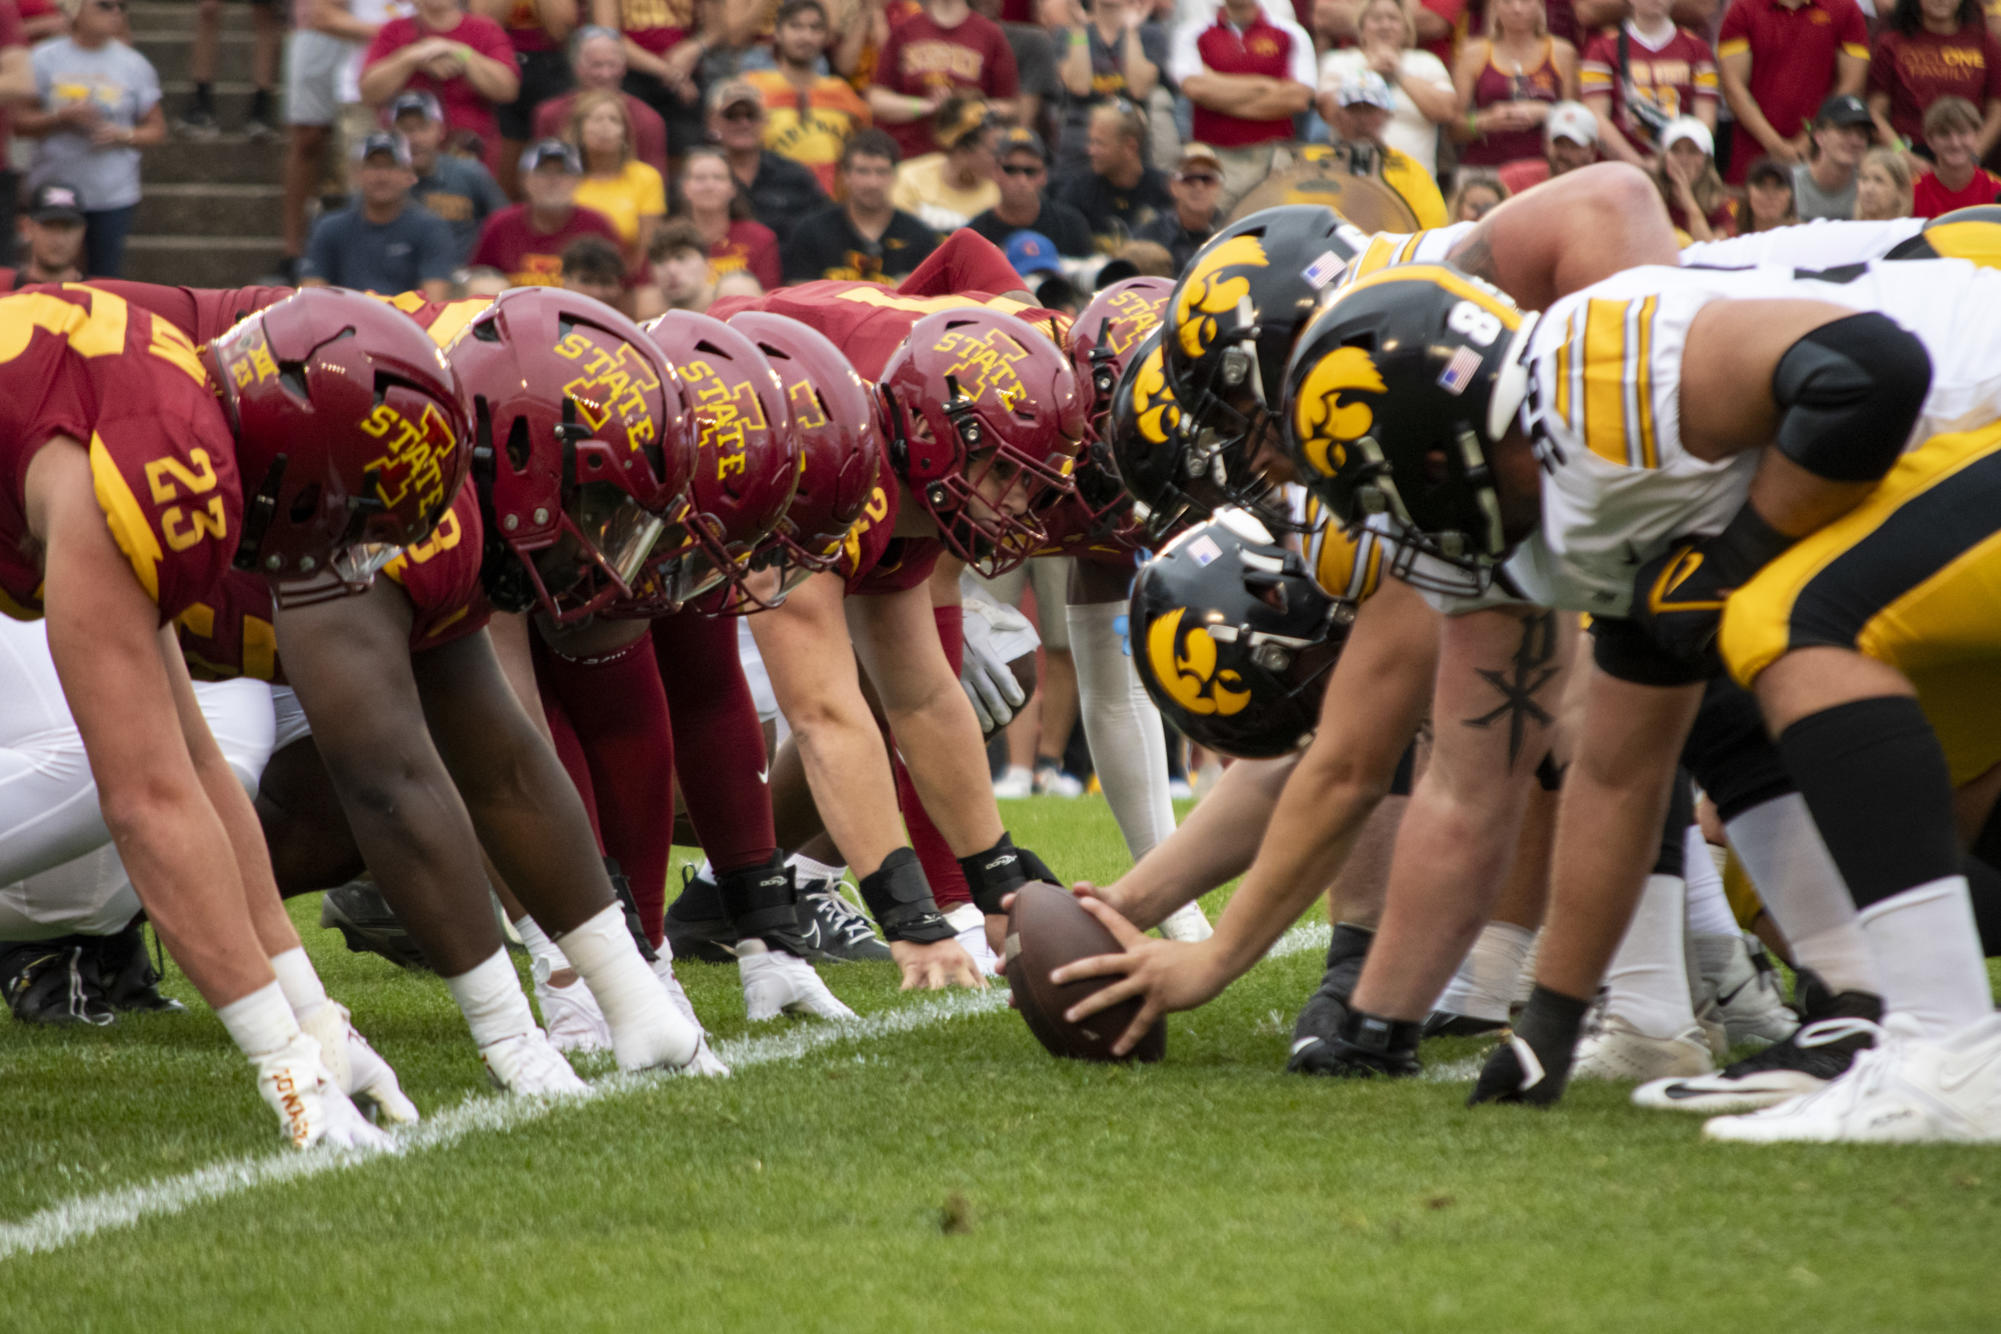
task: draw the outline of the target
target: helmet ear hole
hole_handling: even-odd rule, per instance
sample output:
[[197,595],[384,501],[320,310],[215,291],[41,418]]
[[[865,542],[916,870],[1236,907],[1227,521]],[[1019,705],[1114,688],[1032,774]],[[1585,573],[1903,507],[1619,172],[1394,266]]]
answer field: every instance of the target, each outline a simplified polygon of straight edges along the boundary
[[319,507],[321,488],[318,483],[309,483],[296,493],[290,508],[289,519],[293,524],[303,525],[311,521]]
[[286,391],[303,403],[310,403],[310,395],[304,367],[301,363],[291,362],[282,364],[279,369],[279,382]]
[[510,427],[506,444],[506,452],[511,467],[517,473],[525,471],[532,456],[532,446],[527,418],[517,415]]

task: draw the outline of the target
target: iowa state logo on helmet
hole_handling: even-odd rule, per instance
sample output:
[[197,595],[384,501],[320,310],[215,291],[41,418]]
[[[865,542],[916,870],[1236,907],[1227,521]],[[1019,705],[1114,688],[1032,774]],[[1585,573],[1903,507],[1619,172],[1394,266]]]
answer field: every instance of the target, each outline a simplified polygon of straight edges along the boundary
[[1346,444],[1367,435],[1374,424],[1374,409],[1368,402],[1352,397],[1361,394],[1383,395],[1387,392],[1383,377],[1369,353],[1358,346],[1345,346],[1333,349],[1315,363],[1299,387],[1293,408],[1293,426],[1301,457],[1321,476],[1333,477],[1346,465]]
[[1176,291],[1173,307],[1173,327],[1181,349],[1191,359],[1200,358],[1214,342],[1219,330],[1218,316],[1234,312],[1251,291],[1251,281],[1241,270],[1266,268],[1269,263],[1261,238],[1246,235],[1229,238],[1198,254],[1191,269]]
[[360,430],[383,441],[384,453],[365,465],[382,505],[395,510],[413,492],[417,497],[421,512],[434,516],[452,499],[443,492],[448,461],[459,444],[449,420],[433,401],[426,398],[417,421],[412,422],[389,403],[378,404],[360,424]]
[[1147,661],[1159,686],[1173,701],[1192,715],[1229,717],[1243,710],[1251,700],[1250,691],[1230,688],[1242,684],[1240,675],[1232,670],[1217,671],[1218,647],[1206,626],[1191,626],[1183,638],[1180,627],[1187,609],[1178,608],[1155,621],[1147,631]]

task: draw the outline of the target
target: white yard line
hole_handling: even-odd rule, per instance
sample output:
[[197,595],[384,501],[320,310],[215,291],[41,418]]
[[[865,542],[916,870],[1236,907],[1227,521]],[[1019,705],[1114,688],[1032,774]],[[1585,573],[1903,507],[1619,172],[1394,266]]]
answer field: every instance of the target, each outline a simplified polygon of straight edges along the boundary
[[[380,1160],[381,1155],[317,1151],[303,1153],[280,1151],[230,1159],[178,1176],[64,1200],[16,1222],[0,1224],[0,1263],[27,1255],[52,1252],[153,1217],[175,1215],[190,1208],[264,1186],[306,1179]],[[1002,984],[981,992],[962,992],[840,1024],[825,1024],[717,1043],[716,1053],[734,1069],[801,1060],[821,1049],[847,1042],[871,1042],[1006,1007],[1007,991]],[[434,1114],[409,1131],[396,1134],[399,1154],[445,1148],[475,1134],[506,1134],[557,1111],[595,1101],[642,1093],[678,1076],[644,1073],[607,1075],[592,1082],[584,1093],[564,1098],[476,1097]],[[1297,927],[1278,942],[1267,957],[1279,958],[1326,947],[1328,927]]]

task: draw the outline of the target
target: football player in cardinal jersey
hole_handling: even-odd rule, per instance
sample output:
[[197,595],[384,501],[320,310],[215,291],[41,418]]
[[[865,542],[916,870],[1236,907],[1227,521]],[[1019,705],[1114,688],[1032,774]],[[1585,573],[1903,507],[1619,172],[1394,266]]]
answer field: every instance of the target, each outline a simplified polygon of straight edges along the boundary
[[[12,782],[0,877],[20,880],[112,840],[160,937],[257,1069],[259,1087],[292,1144],[381,1145],[341,1088],[354,1040],[344,1010],[328,1002],[282,909],[248,797],[206,728],[167,622],[210,594],[232,564],[269,579],[292,606],[348,591],[403,545],[421,540],[444,513],[468,463],[469,428],[456,377],[422,332],[373,301],[343,292],[303,293],[255,315],[198,351],[181,332],[113,294],[79,288],[17,295],[0,304],[0,325],[11,332],[0,378],[20,378],[3,399],[18,418],[1,431],[13,452],[1,581],[10,614],[47,614],[49,652],[64,700],[44,700],[52,729],[74,728],[98,785],[92,790],[76,765],[67,791],[51,792],[36,754],[11,751],[21,781]],[[385,1113],[414,1118],[390,1072],[373,1086]]]

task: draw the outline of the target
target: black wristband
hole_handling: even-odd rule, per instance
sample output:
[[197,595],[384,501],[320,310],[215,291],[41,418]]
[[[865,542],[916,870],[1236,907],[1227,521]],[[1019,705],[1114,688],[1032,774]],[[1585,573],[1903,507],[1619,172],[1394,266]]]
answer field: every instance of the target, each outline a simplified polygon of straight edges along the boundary
[[1041,862],[1016,847],[1008,833],[1004,832],[998,842],[990,848],[972,856],[958,859],[958,863],[967,880],[974,902],[986,916],[1002,914],[1001,900],[1035,878]]
[[921,865],[912,849],[901,846],[890,853],[875,872],[861,878],[859,887],[863,900],[888,940],[930,943],[953,938],[956,932],[939,912]]
[[805,957],[809,950],[801,932],[798,898],[793,869],[780,854],[776,854],[764,864],[717,873],[718,890],[725,914],[737,939],[761,939],[770,947]]

